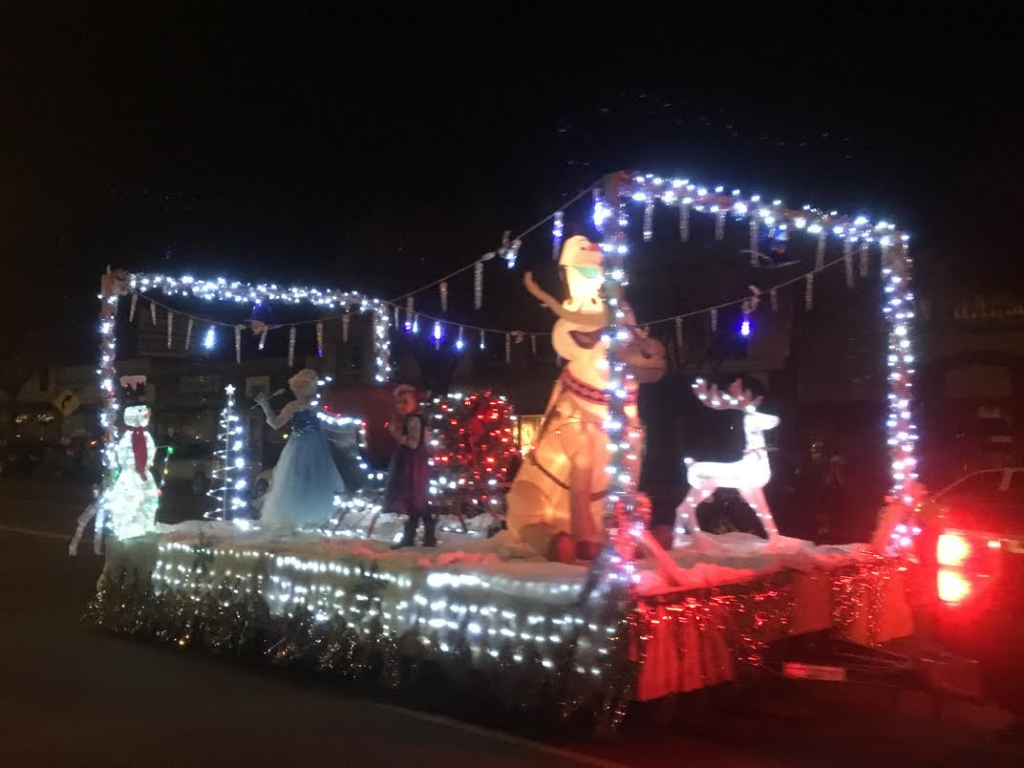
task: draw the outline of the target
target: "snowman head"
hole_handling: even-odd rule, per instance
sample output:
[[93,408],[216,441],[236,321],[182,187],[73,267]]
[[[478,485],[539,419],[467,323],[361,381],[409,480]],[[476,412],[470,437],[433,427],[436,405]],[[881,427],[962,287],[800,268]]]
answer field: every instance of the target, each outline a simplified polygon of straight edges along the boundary
[[149,425],[150,417],[150,410],[148,406],[144,405],[132,405],[125,408],[124,413],[124,422],[126,426],[133,428],[144,428]]
[[570,296],[562,304],[569,311],[590,314],[604,313],[604,307],[599,293],[604,280],[603,263],[603,254],[599,246],[582,236],[574,236],[567,239],[563,247],[559,261]]

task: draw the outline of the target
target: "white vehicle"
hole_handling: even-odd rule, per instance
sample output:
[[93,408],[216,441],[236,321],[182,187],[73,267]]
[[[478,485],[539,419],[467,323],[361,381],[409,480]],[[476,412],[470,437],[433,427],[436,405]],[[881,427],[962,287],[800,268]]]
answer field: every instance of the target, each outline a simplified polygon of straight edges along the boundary
[[210,489],[214,466],[214,450],[212,444],[208,442],[196,442],[177,447],[167,458],[165,479],[168,484],[185,485],[196,495],[206,494]]

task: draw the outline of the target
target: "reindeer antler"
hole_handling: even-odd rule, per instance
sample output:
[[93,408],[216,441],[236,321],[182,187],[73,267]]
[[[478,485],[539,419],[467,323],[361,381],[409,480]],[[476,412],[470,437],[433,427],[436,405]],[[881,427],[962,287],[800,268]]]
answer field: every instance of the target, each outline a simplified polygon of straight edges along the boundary
[[761,397],[755,398],[749,389],[743,388],[741,379],[736,379],[730,386],[728,392],[722,393],[716,384],[709,387],[704,379],[698,378],[692,386],[694,391],[701,403],[707,407],[718,410],[739,410],[747,412],[754,411],[762,401]]

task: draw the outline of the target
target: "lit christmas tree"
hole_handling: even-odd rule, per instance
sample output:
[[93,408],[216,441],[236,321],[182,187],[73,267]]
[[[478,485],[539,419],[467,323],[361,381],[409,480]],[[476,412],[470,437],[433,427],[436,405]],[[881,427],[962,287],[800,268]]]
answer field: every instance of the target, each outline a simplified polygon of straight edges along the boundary
[[226,401],[221,414],[216,449],[214,454],[213,485],[208,494],[216,500],[216,508],[207,513],[206,517],[215,519],[232,520],[240,527],[248,527],[247,472],[244,450],[245,443],[243,422],[237,411],[235,400],[235,387],[229,384],[225,387]]
[[446,498],[468,498],[479,504],[497,504],[507,485],[512,479],[519,464],[520,454],[515,439],[516,415],[505,397],[485,391],[473,393],[458,393],[436,398],[426,409],[426,422],[430,431],[431,467],[430,492],[435,501],[442,501]]

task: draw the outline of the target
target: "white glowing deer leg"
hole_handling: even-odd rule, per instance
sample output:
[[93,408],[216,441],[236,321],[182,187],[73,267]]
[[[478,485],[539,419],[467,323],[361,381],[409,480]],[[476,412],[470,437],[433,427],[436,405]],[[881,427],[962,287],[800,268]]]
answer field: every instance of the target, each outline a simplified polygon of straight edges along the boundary
[[689,535],[700,531],[699,522],[697,516],[697,507],[708,496],[698,488],[691,488],[687,495],[682,502],[676,509],[676,523],[674,532],[677,544],[681,536]]
[[769,537],[773,536],[779,533],[769,506],[761,488],[738,489],[741,496],[757,515],[761,523]]

